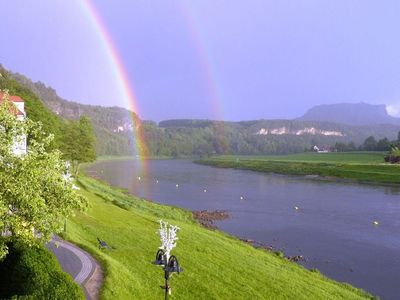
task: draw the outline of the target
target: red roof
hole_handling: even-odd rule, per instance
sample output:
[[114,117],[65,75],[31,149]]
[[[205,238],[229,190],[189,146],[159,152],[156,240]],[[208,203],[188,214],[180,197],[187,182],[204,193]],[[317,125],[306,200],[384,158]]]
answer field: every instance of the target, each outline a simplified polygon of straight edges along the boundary
[[[24,100],[18,96],[9,96],[9,100],[13,102],[24,102]],[[19,110],[19,109],[15,108],[15,115],[20,116],[25,114],[23,113]],[[0,93],[0,104],[3,101],[5,93],[1,92]]]
[[[10,95],[9,98],[12,102],[24,102],[24,100],[18,96],[12,95]],[[3,98],[5,94],[6,93],[0,92],[0,101],[4,99]]]

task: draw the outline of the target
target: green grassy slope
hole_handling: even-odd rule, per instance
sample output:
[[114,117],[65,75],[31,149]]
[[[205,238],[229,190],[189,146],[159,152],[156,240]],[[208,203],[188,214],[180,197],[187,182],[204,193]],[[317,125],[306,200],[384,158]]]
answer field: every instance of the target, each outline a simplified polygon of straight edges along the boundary
[[[371,297],[362,291],[326,278],[317,272],[312,272],[264,250],[254,248],[221,232],[204,229],[193,220],[190,212],[170,206],[163,206],[126,195],[123,191],[105,185],[83,176],[80,180],[82,193],[90,199],[91,209],[85,214],[79,214],[68,222],[67,238],[85,248],[101,261],[105,270],[105,281],[101,294],[101,299],[162,299],[163,291],[159,286],[163,284],[163,274],[161,269],[151,264],[160,243],[157,231],[160,218],[177,225],[181,228],[177,247],[173,250],[173,254],[177,255],[184,270],[182,274],[173,276],[171,281],[172,291],[171,299],[363,299]],[[98,250],[96,237],[100,237],[116,249],[110,250]]]
[[196,162],[203,164],[218,167],[244,169],[262,172],[283,174],[290,175],[316,175],[328,177],[333,177],[367,183],[386,184],[400,184],[400,165],[395,165],[383,163],[384,153],[376,152],[369,153],[365,152],[354,152],[352,153],[310,153],[280,156],[221,156],[204,159]]

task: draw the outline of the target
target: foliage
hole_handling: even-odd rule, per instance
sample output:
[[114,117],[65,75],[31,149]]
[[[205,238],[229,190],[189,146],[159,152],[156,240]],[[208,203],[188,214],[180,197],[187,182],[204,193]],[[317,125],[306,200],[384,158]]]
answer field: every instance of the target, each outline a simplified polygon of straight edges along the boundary
[[376,151],[377,145],[377,143],[374,136],[370,136],[364,141],[363,146],[363,150],[368,151]]
[[64,158],[67,160],[71,161],[74,175],[76,176],[78,172],[79,164],[86,162],[91,162],[96,159],[96,155],[94,147],[95,139],[93,132],[91,121],[86,117],[82,117],[77,121],[70,121],[67,126],[65,132],[65,136],[64,140],[65,144],[63,148]]
[[351,142],[347,144],[342,142],[337,142],[334,147],[334,149],[338,152],[347,152],[356,151],[357,149],[357,148],[354,143],[355,142]]
[[400,149],[397,147],[393,147],[389,153],[389,154],[385,156],[385,162],[396,163],[400,163]]
[[390,152],[390,154],[396,156],[400,156],[400,149],[397,147],[393,147]]
[[[377,141],[376,140],[374,136],[370,136],[364,141],[363,145],[359,148],[360,150],[369,151],[389,151],[398,144],[399,144],[399,140],[394,140],[390,141],[387,137],[381,139]],[[400,134],[400,130],[398,134],[399,136]]]
[[46,108],[37,95],[36,95],[28,88],[21,85],[0,65],[0,90],[4,90],[7,89],[11,95],[16,95],[21,97],[25,102],[25,109],[27,114],[32,121],[41,122],[42,126],[42,130],[48,134],[53,134],[54,138],[49,146],[52,149],[61,149],[63,142],[62,140],[64,124],[63,120]]
[[14,243],[9,245],[10,253],[0,264],[0,296],[3,300],[4,298],[33,299],[57,299],[61,300],[68,299],[85,299],[84,295],[80,287],[74,283],[72,278],[67,274],[63,272],[55,257],[42,246],[30,248],[23,244],[19,243]]
[[[61,159],[61,153],[57,150],[47,151],[54,136],[44,134],[41,124],[28,119],[22,121],[17,119],[15,115],[9,111],[13,104],[6,100],[0,106],[0,122],[1,126],[0,135],[0,230],[3,234],[0,240],[0,258],[7,254],[6,243],[10,241],[21,241],[29,245],[38,244],[43,241],[47,241],[54,232],[59,232],[63,221],[72,214],[75,209],[83,209],[86,205],[86,200],[73,189],[73,183],[64,179],[66,165]],[[15,155],[12,148],[16,140],[28,136],[28,149],[27,154],[21,156]]]
[[384,138],[380,140],[377,142],[376,149],[374,150],[379,151],[388,151],[391,147],[391,142],[387,139],[389,138]]
[[[163,292],[159,287],[164,281],[163,273],[161,269],[151,264],[159,246],[158,236],[154,233],[159,225],[157,221],[161,218],[180,227],[179,240],[179,247],[174,248],[175,254],[185,271],[181,274],[173,276],[170,283],[172,287],[172,297],[178,299],[358,299],[373,298],[365,292],[329,279],[320,274],[313,273],[298,265],[264,250],[255,248],[219,231],[210,231],[200,226],[193,219],[189,211],[170,206],[161,205],[130,196],[119,190],[85,177],[79,177],[82,187],[80,191],[91,201],[91,208],[87,214],[78,214],[71,219],[67,238],[80,245],[95,255],[103,264],[105,271],[105,281],[101,293],[101,299],[153,299],[162,298]],[[97,246],[96,237],[100,237],[116,248],[112,251],[100,251]],[[129,210],[119,208],[109,200],[114,200],[129,205]]]

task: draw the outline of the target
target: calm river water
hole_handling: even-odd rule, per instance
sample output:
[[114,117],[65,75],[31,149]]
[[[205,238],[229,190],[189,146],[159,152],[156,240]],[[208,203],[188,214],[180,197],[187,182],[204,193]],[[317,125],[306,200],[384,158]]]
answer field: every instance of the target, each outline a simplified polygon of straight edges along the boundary
[[[138,171],[138,161],[132,160],[99,162],[89,168],[88,173],[104,180],[113,185],[126,188],[135,195],[161,203],[174,205],[193,210],[227,210],[232,218],[216,223],[220,229],[244,239],[252,239],[282,250],[288,255],[303,255],[308,261],[301,263],[308,268],[316,268],[326,275],[337,280],[351,283],[385,299],[400,299],[400,188],[385,187],[316,181],[304,178],[266,174],[240,170],[214,168],[195,164],[186,160],[155,160],[147,161],[147,170],[145,174]],[[374,220],[379,222],[378,226],[373,225]]]

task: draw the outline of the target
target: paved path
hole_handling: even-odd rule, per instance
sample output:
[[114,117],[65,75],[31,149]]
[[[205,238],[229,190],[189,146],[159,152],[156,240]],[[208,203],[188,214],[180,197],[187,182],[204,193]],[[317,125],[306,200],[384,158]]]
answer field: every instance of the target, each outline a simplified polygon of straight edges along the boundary
[[85,293],[87,299],[98,299],[98,294],[102,281],[103,277],[101,269],[99,265],[90,254],[71,243],[64,241],[57,237],[53,237],[50,243],[47,244],[48,249],[54,253],[58,260],[63,270],[71,275],[74,279],[74,281],[81,285]]

